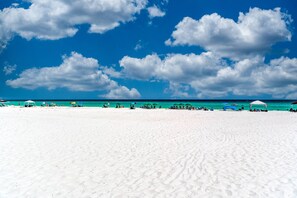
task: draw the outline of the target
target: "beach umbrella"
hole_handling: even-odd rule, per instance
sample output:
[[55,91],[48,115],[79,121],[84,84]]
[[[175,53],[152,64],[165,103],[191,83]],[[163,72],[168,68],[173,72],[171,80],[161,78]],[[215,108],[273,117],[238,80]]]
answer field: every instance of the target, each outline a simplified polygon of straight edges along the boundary
[[297,101],[293,102],[290,104],[297,104]]
[[192,107],[193,106],[189,103],[187,103],[186,105],[185,103],[186,109],[191,109]]
[[7,101],[5,100],[0,100],[1,103],[2,101],[2,103]]
[[135,109],[135,104],[137,103],[133,102],[131,103],[130,104],[130,109]]
[[179,103],[178,105],[180,109],[183,108],[184,108],[184,104],[183,103]]
[[110,103],[109,102],[105,102],[103,105],[104,108],[106,108],[110,106]]
[[71,101],[73,102],[70,102],[71,106],[73,107],[77,107],[77,103],[75,101]]
[[142,106],[147,109],[151,109],[152,108],[152,104],[150,103],[146,103]]

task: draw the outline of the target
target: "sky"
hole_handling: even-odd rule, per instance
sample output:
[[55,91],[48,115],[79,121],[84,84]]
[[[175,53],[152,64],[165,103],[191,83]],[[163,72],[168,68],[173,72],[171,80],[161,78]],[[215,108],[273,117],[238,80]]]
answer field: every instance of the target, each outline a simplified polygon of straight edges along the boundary
[[297,40],[296,36],[297,0],[248,0],[242,1],[222,0],[113,0],[5,0],[0,2],[0,98],[5,99],[171,99],[297,99]]

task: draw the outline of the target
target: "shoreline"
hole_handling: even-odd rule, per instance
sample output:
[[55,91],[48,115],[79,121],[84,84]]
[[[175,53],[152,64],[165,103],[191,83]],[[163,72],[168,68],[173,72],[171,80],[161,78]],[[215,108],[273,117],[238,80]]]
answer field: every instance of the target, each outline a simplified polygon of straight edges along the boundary
[[288,108],[288,110],[273,110],[263,111],[239,110],[232,110],[214,109],[210,109],[206,110],[200,109],[180,109],[160,108],[155,108],[149,109],[138,107],[134,108],[136,109],[131,109],[128,107],[122,107],[118,108],[114,107],[110,107],[106,108],[98,106],[99,107],[89,106],[78,107],[64,106],[39,106],[29,107],[12,105],[8,105],[4,107],[1,107],[0,109],[10,108],[17,109],[15,108],[24,109],[98,109],[109,109],[126,110],[133,111],[137,110],[152,111],[164,110],[177,111],[189,111],[208,112],[244,112],[259,113],[278,112],[286,112],[293,113],[295,112],[290,112]]

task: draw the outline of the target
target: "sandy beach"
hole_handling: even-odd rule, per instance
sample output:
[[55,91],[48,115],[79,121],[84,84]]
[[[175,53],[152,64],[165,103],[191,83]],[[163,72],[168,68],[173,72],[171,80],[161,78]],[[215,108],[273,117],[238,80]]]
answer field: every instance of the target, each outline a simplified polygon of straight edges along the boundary
[[39,107],[29,108],[5,107],[0,109],[0,198],[27,197],[33,198],[62,197],[151,197],[169,198],[200,197],[297,197],[297,115],[289,112],[230,112],[216,111],[212,112],[179,110],[143,110],[88,108],[43,108]]

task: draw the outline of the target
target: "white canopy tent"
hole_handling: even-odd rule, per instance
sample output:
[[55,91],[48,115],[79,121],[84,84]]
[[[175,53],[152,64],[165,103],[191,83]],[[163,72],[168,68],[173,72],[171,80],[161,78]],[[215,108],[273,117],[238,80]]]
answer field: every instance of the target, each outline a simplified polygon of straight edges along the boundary
[[257,100],[250,103],[250,107],[251,109],[253,105],[260,105],[265,107],[266,108],[267,108],[267,104],[259,100]]
[[35,102],[31,100],[27,100],[27,101],[24,102],[26,103],[35,103]]
[[24,102],[26,108],[27,107],[31,107],[35,106],[35,102],[31,100],[28,100]]

